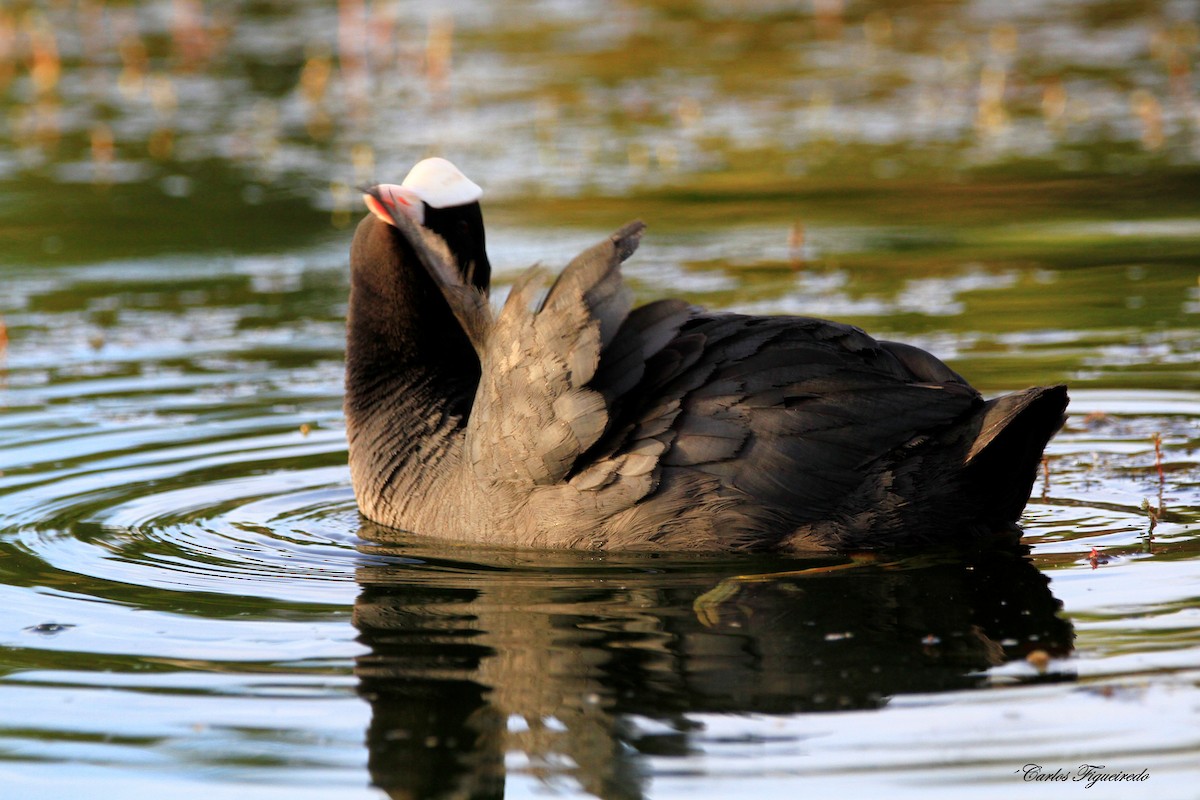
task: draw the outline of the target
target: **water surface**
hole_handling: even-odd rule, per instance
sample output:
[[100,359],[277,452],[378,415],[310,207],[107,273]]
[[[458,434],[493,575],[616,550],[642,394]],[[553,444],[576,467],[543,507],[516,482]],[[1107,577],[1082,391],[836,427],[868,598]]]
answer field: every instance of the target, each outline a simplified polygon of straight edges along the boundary
[[[784,3],[448,3],[435,13],[391,3],[144,3],[12,4],[0,10],[0,323],[0,604],[0,777],[11,797],[582,797],[877,796],[1196,797],[1200,728],[1200,134],[1195,3],[793,5]],[[673,293],[716,308],[835,317],[932,350],[990,394],[1040,383],[1070,383],[1073,403],[1023,520],[1028,553],[942,553],[866,558],[668,557],[468,550],[366,525],[350,490],[340,400],[349,227],[359,214],[351,185],[400,178],[411,162],[434,151],[454,158],[487,190],[490,251],[501,285],[537,260],[554,267],[631,217],[651,226],[626,275],[643,301]],[[1023,782],[1024,764],[1075,770],[1083,762],[1150,776],[1134,785]]]

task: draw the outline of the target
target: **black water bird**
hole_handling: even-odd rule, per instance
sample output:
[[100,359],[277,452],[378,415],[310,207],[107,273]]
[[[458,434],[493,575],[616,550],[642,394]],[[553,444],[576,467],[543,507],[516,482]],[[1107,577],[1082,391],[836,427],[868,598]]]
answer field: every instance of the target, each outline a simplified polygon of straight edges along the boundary
[[488,302],[490,267],[486,254],[479,188],[443,158],[419,162],[402,185],[372,186],[363,197],[370,211],[355,232],[352,248],[345,402],[351,472],[360,510],[371,520],[424,535],[491,544],[559,548],[693,550],[851,550],[976,540],[1012,530],[1028,499],[1046,443],[1062,425],[1068,397],[1065,386],[1038,387],[988,400],[939,359],[913,346],[876,340],[854,326],[812,318],[711,312],[671,298],[634,308],[619,267],[637,248],[644,226],[635,221],[579,255],[550,283],[537,268],[521,275],[498,313]]

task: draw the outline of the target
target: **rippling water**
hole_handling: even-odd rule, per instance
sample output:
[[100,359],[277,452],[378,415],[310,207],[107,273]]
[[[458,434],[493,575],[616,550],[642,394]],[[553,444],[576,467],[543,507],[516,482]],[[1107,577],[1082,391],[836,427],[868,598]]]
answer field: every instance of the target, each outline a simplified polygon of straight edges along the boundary
[[[489,9],[451,2],[441,15],[390,4],[144,2],[13,5],[0,14],[0,456],[0,795],[22,798],[169,796],[191,797],[740,796],[1200,797],[1200,209],[1195,4],[891,4],[887,8],[685,3],[508,2]],[[535,260],[555,266],[626,219],[640,215],[651,229],[626,274],[642,300],[674,293],[713,307],[837,317],[931,349],[991,394],[1042,382],[1072,385],[1071,421],[1054,442],[1024,519],[1029,552],[816,559],[640,556],[469,550],[383,530],[360,521],[350,487],[340,404],[351,182],[392,175],[433,146],[461,161],[488,191],[492,260],[502,284]],[[1085,762],[1149,776],[1143,784],[1026,782],[1025,765],[1076,771]]]
[[[344,241],[279,257],[230,257],[217,264],[183,260],[184,283],[151,262],[12,271],[0,438],[0,571],[5,608],[0,743],[17,796],[53,796],[86,786],[91,794],[198,791],[219,796],[358,796],[368,781],[398,796],[427,797],[468,788],[477,793],[587,792],[607,797],[692,795],[699,780],[714,797],[752,786],[774,797],[806,786],[901,786],[926,795],[944,782],[967,780],[983,791],[1014,792],[1013,771],[1029,761],[1067,768],[1084,759],[1152,773],[1156,786],[1185,797],[1195,769],[1200,643],[1196,594],[1200,500],[1200,403],[1194,391],[1076,388],[1070,426],[1055,442],[1025,520],[1033,557],[938,555],[868,562],[673,558],[467,551],[361,527],[348,481],[340,410],[341,324],[346,284]],[[1011,335],[945,329],[930,340],[969,365],[1006,357],[1034,375],[1119,337],[1120,328],[1096,333]],[[1193,381],[1195,349],[1170,346],[1196,336],[1182,328],[1151,347],[1130,339],[1104,346],[1143,353],[1135,363]],[[645,265],[630,272],[651,287],[684,252],[713,252],[704,235],[647,243]],[[952,306],[980,292],[1014,292],[1021,280],[962,279],[936,284]],[[728,278],[706,269],[692,284],[696,292],[739,290],[734,236]],[[496,235],[499,270],[525,256],[529,230]],[[877,296],[885,328],[902,296],[922,289]],[[788,272],[800,295],[826,278]],[[565,237],[544,247],[549,260],[575,246]],[[1044,673],[1024,660],[1037,650],[1051,658]],[[1155,466],[1154,436],[1161,438],[1163,478]]]

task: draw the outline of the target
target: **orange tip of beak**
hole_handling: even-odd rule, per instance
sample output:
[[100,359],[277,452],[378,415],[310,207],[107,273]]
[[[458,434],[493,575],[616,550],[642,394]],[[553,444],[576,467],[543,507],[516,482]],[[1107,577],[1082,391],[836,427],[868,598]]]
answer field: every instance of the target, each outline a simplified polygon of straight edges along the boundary
[[394,226],[395,215],[400,212],[419,224],[423,223],[424,205],[414,192],[404,187],[391,184],[379,184],[369,193],[363,193],[363,199],[369,211],[383,222]]
[[364,202],[371,213],[382,221],[390,225],[394,225],[391,217],[386,210],[381,202],[375,196],[368,194],[364,194],[363,197]]

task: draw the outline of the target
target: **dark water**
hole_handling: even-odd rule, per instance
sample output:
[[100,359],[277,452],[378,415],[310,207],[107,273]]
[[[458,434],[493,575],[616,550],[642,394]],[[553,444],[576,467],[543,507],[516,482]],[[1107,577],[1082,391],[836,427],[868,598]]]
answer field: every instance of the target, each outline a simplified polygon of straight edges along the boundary
[[[1197,3],[886,3],[446,2],[433,11],[389,2],[80,2],[0,5],[0,608],[0,779],[4,797],[712,797],[753,796],[1200,797],[1200,114]],[[868,559],[691,558],[466,550],[364,525],[350,491],[340,401],[349,227],[360,213],[351,185],[374,178],[397,181],[418,157],[448,155],[485,187],[492,259],[504,284],[535,260],[554,266],[628,218],[643,217],[651,230],[626,273],[643,300],[673,293],[715,307],[836,317],[932,349],[989,393],[1060,380],[1072,385],[1071,421],[1054,443],[1024,519],[1028,555],[940,553]],[[1025,782],[1024,765],[1076,771],[1085,763],[1148,776],[1134,784]]]

